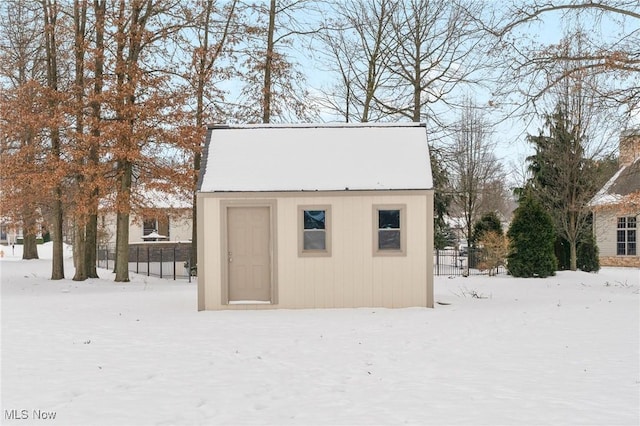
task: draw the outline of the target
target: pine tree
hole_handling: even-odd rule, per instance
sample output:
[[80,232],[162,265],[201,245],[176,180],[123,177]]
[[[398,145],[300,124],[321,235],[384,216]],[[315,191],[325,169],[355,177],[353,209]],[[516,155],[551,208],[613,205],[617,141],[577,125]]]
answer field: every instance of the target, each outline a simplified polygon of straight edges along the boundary
[[553,114],[547,116],[546,126],[549,133],[528,137],[529,142],[535,145],[536,153],[528,159],[532,176],[528,183],[531,193],[547,210],[553,219],[556,233],[569,243],[570,263],[570,270],[577,270],[577,246],[583,237],[591,232],[589,224],[590,211],[587,203],[597,191],[598,168],[596,164],[585,156],[585,135],[581,123],[573,123],[563,104],[559,104]]
[[513,220],[507,234],[511,242],[507,266],[509,273],[515,277],[545,277],[555,275],[557,263],[554,253],[554,246],[555,236],[553,223],[551,218],[537,201],[529,195],[525,195],[515,212]]
[[499,218],[495,212],[490,212],[485,214],[474,224],[473,231],[471,238],[470,243],[474,246],[483,239],[484,235],[488,232],[494,232],[501,236],[504,234],[501,223]]

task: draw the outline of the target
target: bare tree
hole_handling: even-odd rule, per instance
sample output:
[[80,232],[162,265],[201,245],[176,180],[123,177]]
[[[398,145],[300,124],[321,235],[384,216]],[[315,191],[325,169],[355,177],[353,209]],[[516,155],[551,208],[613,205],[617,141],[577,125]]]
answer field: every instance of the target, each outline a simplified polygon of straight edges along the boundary
[[260,122],[288,121],[309,120],[315,113],[314,105],[309,102],[309,93],[304,75],[292,52],[303,55],[303,37],[318,33],[318,24],[301,20],[315,13],[315,0],[271,0],[266,7],[261,1],[244,10],[246,24],[243,32],[247,40],[244,47],[237,52],[245,58],[240,71],[242,89],[234,113],[235,119],[245,122]]
[[477,24],[475,15],[481,13],[480,2],[467,2],[464,7],[456,2],[445,0],[409,0],[399,4],[396,10],[393,25],[393,53],[386,65],[394,75],[388,87],[389,91],[377,100],[388,113],[409,118],[413,121],[430,121],[432,129],[445,127],[446,121],[441,117],[442,111],[434,105],[453,103],[465,86],[480,83],[478,72],[484,67],[484,56],[478,47],[483,40],[483,33]]
[[[513,1],[503,9],[504,13],[491,24],[489,29],[496,39],[495,51],[509,65],[502,76],[502,85],[495,93],[502,96],[503,102],[522,103],[514,95],[523,98],[526,109],[537,109],[539,102],[554,86],[562,84],[562,80],[577,75],[601,75],[607,77],[600,80],[596,92],[600,103],[614,109],[619,109],[628,116],[634,114],[640,106],[640,4],[635,0],[605,0],[585,2],[581,0],[559,1],[554,0],[548,1],[531,0],[525,3]],[[552,17],[567,25],[575,24],[573,28],[567,26],[566,31],[585,38],[582,50],[567,49],[567,43],[571,43],[576,37],[567,37],[561,42],[538,43],[526,36],[526,31]]]
[[328,107],[343,116],[347,122],[352,121],[367,122],[383,119],[387,114],[379,109],[375,99],[384,96],[378,91],[386,86],[391,75],[386,67],[392,51],[392,21],[394,10],[399,3],[391,0],[351,0],[336,2],[333,16],[326,24],[322,36],[323,45],[327,48],[326,55],[329,66],[338,76],[339,80],[332,91],[324,99]]
[[[195,113],[195,125],[196,129],[203,129],[212,116],[220,116],[219,108],[224,94],[214,83],[231,76],[230,69],[219,64],[227,55],[230,46],[238,40],[230,34],[237,29],[237,8],[237,0],[232,0],[225,8],[218,10],[214,0],[204,0],[203,4],[198,5],[198,9],[193,12],[188,9],[189,15],[193,14],[191,25],[186,29],[191,34],[187,39],[191,41],[195,40],[192,50],[192,68],[186,73],[190,88],[194,93],[196,106]],[[197,261],[197,199],[195,190],[193,196],[191,257],[192,263]],[[199,143],[193,151],[194,182],[196,186],[201,164],[201,144]]]
[[452,207],[462,215],[465,227],[466,240],[471,241],[473,225],[482,213],[497,210],[486,205],[482,208],[483,200],[489,196],[491,186],[497,182],[504,180],[502,168],[494,154],[496,144],[491,137],[491,128],[484,115],[483,111],[472,100],[467,100],[466,105],[462,112],[458,121],[454,126],[453,142],[448,149],[447,159],[452,177]]

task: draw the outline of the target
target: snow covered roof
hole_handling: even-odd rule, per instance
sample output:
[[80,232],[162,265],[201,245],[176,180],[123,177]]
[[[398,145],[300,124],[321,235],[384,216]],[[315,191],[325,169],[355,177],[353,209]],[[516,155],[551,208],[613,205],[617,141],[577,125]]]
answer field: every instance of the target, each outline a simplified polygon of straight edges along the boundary
[[402,190],[429,189],[433,187],[426,130],[425,124],[415,123],[370,123],[342,124],[313,124],[214,126],[209,128],[198,189],[203,192],[248,191],[318,191],[341,190]]
[[[192,193],[174,186],[168,190],[164,190],[158,187],[150,187],[144,184],[137,184],[132,187],[132,204],[135,209],[176,209],[191,209],[193,204],[192,201]],[[100,209],[111,210],[115,209],[116,190],[104,195],[100,201]]]
[[623,166],[618,170],[592,199],[588,204],[593,207],[617,204],[621,202],[629,195],[640,191],[640,156],[631,164],[627,166]]

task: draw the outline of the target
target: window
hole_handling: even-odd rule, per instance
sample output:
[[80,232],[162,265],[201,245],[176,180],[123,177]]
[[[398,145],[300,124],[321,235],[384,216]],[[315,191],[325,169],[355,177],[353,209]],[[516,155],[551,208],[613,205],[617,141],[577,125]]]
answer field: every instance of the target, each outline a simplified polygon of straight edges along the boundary
[[169,219],[168,215],[164,214],[159,214],[156,216],[145,216],[143,219],[143,236],[146,236],[155,231],[157,233],[163,237],[168,239],[170,237],[169,232]]
[[618,217],[617,234],[617,255],[623,255],[636,256],[636,239],[637,221],[636,217]]
[[298,210],[299,222],[299,256],[329,256],[331,251],[330,242],[330,206],[300,206]]
[[157,224],[157,220],[154,216],[154,218],[145,218],[143,221],[143,235],[148,235],[153,232],[156,231],[156,233],[158,228]]
[[374,226],[374,255],[404,255],[406,244],[405,206],[391,205],[389,206],[383,205],[374,206],[374,216],[373,220]]

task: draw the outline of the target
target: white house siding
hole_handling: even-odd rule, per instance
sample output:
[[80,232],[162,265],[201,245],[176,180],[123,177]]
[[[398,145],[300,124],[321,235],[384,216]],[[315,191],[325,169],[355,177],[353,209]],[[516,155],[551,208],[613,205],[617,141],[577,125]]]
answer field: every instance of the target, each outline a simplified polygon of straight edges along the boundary
[[[171,214],[169,218],[169,241],[190,241],[192,237],[192,226],[191,209],[181,209]],[[104,239],[101,239],[100,244],[115,244],[116,240],[116,213],[109,212],[100,215],[99,220],[99,229],[102,235],[104,235]],[[143,242],[143,222],[141,217],[133,215],[130,217],[129,232],[129,243],[138,243]]]
[[[594,212],[594,233],[599,251],[599,257],[601,266],[640,266],[640,256],[617,256],[617,218],[625,215],[618,212],[615,207],[601,207]],[[640,227],[637,232],[640,233]]]
[[[311,193],[239,193],[215,194],[199,193],[198,216],[206,219],[198,230],[199,254],[198,270],[199,292],[199,309],[331,308],[362,307],[382,307],[395,308],[415,306],[433,307],[433,300],[432,263],[433,232],[432,227],[433,191],[339,191]],[[276,200],[277,258],[277,304],[227,305],[222,303],[222,275],[221,200],[235,199]],[[331,207],[331,257],[298,257],[298,207],[302,205],[327,205]],[[373,206],[379,204],[406,205],[406,256],[373,256]]]

